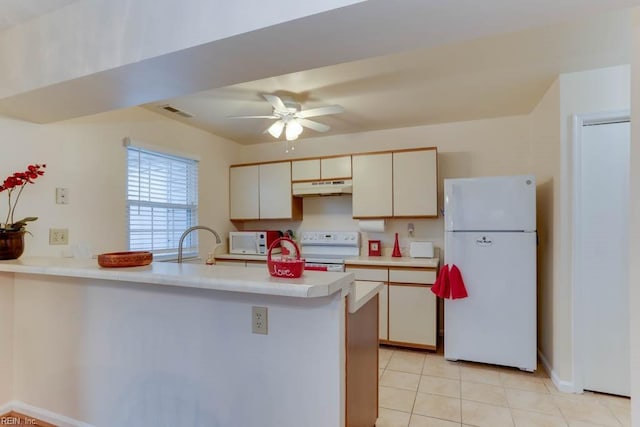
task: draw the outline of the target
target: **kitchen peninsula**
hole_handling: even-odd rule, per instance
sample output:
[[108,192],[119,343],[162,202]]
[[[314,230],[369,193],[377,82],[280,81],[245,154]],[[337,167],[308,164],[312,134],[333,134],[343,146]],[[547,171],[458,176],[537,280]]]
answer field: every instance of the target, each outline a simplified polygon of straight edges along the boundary
[[[4,406],[43,419],[43,414],[62,425],[103,426],[147,425],[196,426],[308,426],[313,427],[374,425],[377,414],[377,343],[379,283],[355,283],[353,273],[306,272],[301,279],[279,279],[270,277],[267,270],[190,264],[154,263],[146,267],[103,269],[93,260],[26,258],[0,262],[0,291],[3,296],[12,295],[12,342],[1,350],[12,363],[12,401]],[[267,335],[252,333],[252,307],[267,307]]]

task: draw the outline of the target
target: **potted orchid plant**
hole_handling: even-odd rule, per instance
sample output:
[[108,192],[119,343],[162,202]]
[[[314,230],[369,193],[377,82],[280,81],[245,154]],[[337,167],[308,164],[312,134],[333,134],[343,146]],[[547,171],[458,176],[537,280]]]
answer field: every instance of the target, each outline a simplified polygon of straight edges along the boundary
[[7,193],[8,211],[3,223],[0,223],[0,260],[7,259],[16,259],[21,255],[24,249],[24,235],[27,223],[33,221],[37,220],[37,217],[26,217],[16,221],[14,219],[15,210],[22,194],[27,185],[33,184],[38,177],[44,175],[46,166],[45,164],[35,164],[27,166],[27,170],[16,172],[6,178],[0,185],[0,193]]

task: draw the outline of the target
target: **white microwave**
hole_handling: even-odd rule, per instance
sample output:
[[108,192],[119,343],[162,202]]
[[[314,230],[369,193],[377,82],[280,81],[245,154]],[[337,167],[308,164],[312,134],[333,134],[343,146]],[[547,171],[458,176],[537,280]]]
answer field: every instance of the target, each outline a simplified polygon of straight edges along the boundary
[[[257,255],[266,255],[271,244],[280,237],[281,233],[276,230],[270,230],[268,231],[245,231],[229,232],[229,253],[232,254]],[[274,248],[273,253],[280,253],[280,247]]]

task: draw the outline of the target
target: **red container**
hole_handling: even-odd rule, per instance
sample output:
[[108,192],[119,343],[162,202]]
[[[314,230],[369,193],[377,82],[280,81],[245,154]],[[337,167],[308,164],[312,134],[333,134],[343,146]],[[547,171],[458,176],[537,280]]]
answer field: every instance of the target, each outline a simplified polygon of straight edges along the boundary
[[[300,258],[300,250],[297,244],[289,238],[284,237],[276,240],[270,245],[268,252],[267,265],[270,275],[274,277],[285,278],[298,278],[302,276],[304,270],[305,260]],[[295,247],[296,253],[296,257],[293,259],[284,257],[280,260],[273,260],[271,256],[273,249],[280,246],[281,241],[288,241]]]

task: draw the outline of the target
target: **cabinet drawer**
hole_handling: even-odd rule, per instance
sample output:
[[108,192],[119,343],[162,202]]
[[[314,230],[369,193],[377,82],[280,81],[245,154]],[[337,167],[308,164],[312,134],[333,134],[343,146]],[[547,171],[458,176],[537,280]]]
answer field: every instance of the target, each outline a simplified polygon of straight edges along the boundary
[[389,282],[404,283],[426,284],[430,285],[436,282],[436,270],[418,269],[389,269]]
[[356,280],[362,280],[377,281],[388,282],[388,271],[386,268],[382,269],[358,268],[351,267],[347,267],[346,270],[348,272],[354,272]]

